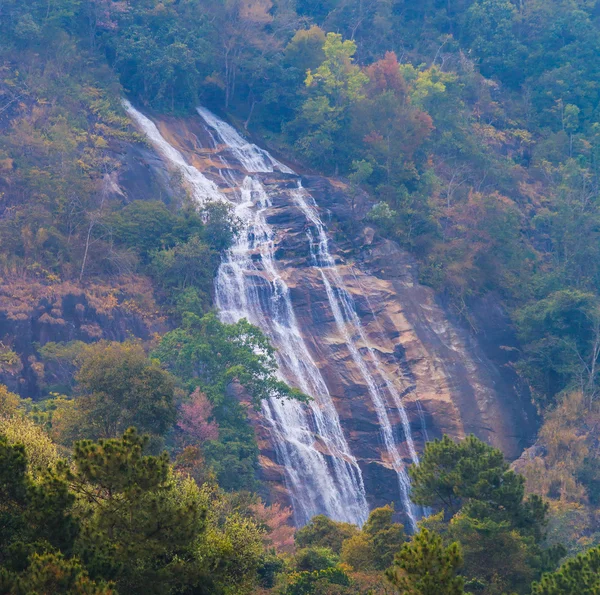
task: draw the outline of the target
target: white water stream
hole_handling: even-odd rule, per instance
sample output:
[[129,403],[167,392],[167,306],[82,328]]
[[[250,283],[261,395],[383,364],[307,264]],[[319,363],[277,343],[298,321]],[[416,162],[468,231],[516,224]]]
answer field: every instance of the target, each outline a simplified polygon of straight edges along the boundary
[[[265,210],[272,206],[269,194],[261,180],[261,173],[279,172],[290,175],[292,171],[265,151],[247,141],[232,127],[204,108],[198,108],[198,112],[208,126],[223,165],[221,177],[230,190],[225,197],[217,185],[188,163],[180,152],[169,144],[152,121],[125,102],[128,113],[170,165],[181,172],[199,203],[215,200],[231,202],[244,227],[235,244],[224,256],[215,284],[216,301],[221,319],[230,323],[245,318],[262,329],[277,347],[281,377],[313,398],[307,406],[294,401],[273,399],[263,404],[263,412],[270,425],[280,461],[284,467],[298,525],[304,524],[314,515],[322,513],[334,519],[362,525],[369,514],[361,471],[346,441],[335,406],[322,375],[303,338],[291,301],[289,288],[279,273],[274,256],[275,247],[273,231],[265,219]],[[409,458],[416,463],[418,459],[401,396],[393,382],[386,374],[375,351],[370,345],[356,311],[354,301],[344,283],[329,250],[327,233],[311,196],[299,187],[291,190],[291,197],[316,233],[316,241],[308,231],[314,266],[319,269],[337,329],[365,383],[376,412],[389,462],[398,476],[401,502],[414,530],[418,514],[410,500],[410,482],[397,443],[388,413],[390,406],[398,411]],[[241,166],[244,173],[235,170],[222,154],[231,155]]]

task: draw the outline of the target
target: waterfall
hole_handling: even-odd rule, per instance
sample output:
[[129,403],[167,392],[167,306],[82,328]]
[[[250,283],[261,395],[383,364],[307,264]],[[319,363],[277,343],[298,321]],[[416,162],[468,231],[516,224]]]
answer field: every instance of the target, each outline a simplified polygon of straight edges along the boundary
[[[313,265],[319,269],[338,330],[365,382],[376,411],[383,439],[386,449],[398,478],[402,501],[413,530],[415,531],[418,513],[410,499],[410,480],[396,443],[392,425],[389,418],[384,394],[369,367],[373,368],[377,376],[382,380],[387,391],[398,411],[410,457],[413,463],[418,463],[418,456],[416,452],[408,418],[399,393],[393,382],[385,372],[374,350],[370,345],[356,311],[354,301],[346,287],[329,250],[329,242],[325,227],[318,215],[314,201],[300,186],[293,194],[294,201],[317,231],[318,240],[316,243],[310,231],[307,235],[310,243]],[[359,340],[369,359],[364,357],[357,344]],[[328,275],[332,276],[335,290],[330,281]]]
[[[369,515],[361,471],[344,435],[336,408],[326,383],[302,335],[290,296],[289,288],[279,271],[275,259],[275,236],[264,215],[272,205],[271,198],[262,181],[264,174],[277,172],[286,176],[295,176],[294,172],[262,149],[244,139],[235,129],[201,106],[197,111],[206,124],[215,151],[223,167],[217,170],[224,190],[186,161],[185,157],[163,137],[155,124],[125,101],[126,110],[171,167],[180,171],[199,203],[215,200],[229,201],[244,226],[235,243],[223,257],[215,282],[216,303],[222,320],[231,323],[246,318],[265,332],[276,347],[280,377],[313,398],[308,405],[294,401],[273,399],[263,403],[263,414],[270,427],[279,460],[285,468],[286,480],[292,500],[297,524],[302,525],[315,515],[322,513],[334,519],[362,525]],[[312,265],[320,276],[337,331],[364,382],[376,414],[388,462],[397,475],[401,502],[413,530],[421,512],[410,500],[410,481],[390,417],[390,410],[395,410],[399,418],[408,457],[413,464],[419,462],[409,422],[399,390],[386,372],[375,349],[371,345],[356,309],[356,305],[330,252],[328,235],[312,196],[304,190],[297,177],[290,179],[298,186],[288,191],[293,202],[306,218]],[[424,429],[422,409],[418,407]]]
[[239,134],[232,126],[221,120],[206,108],[198,106],[197,111],[207,124],[214,129],[222,143],[227,148],[249,173],[272,172],[276,169],[284,173],[293,174],[292,170],[271,156],[270,154],[254,144],[250,143]]
[[[216,301],[223,321],[232,323],[244,317],[263,330],[276,346],[281,378],[313,397],[308,406],[294,401],[273,399],[263,403],[263,414],[271,427],[279,458],[284,466],[297,524],[301,525],[317,514],[323,513],[334,519],[361,525],[366,521],[369,512],[361,471],[345,439],[337,412],[326,384],[301,334],[291,301],[289,289],[277,270],[274,257],[273,232],[265,220],[264,211],[271,205],[269,197],[256,173],[279,171],[289,174],[291,170],[254,145],[248,143],[231,127],[204,109],[198,111],[219,138],[213,138],[215,145],[222,141],[248,173],[240,183],[227,169],[221,178],[235,191],[234,212],[245,225],[233,247],[225,254],[215,282]],[[167,142],[154,123],[128,103],[123,102],[127,112],[169,164],[182,173],[198,202],[229,200],[215,184],[187,162],[181,153]]]
[[[369,515],[361,473],[344,437],[338,415],[324,380],[301,335],[291,301],[289,288],[279,274],[275,265],[273,234],[264,217],[264,209],[270,207],[270,200],[259,180],[248,175],[244,178],[240,191],[241,199],[235,206],[235,213],[245,224],[246,228],[235,245],[226,255],[217,275],[216,286],[217,307],[223,320],[231,323],[245,317],[265,331],[277,347],[280,370],[283,379],[299,388],[313,398],[308,408],[296,402],[273,399],[263,404],[263,411],[272,428],[279,456],[285,467],[297,521],[302,525],[316,514],[324,513],[333,518],[361,525]],[[331,465],[317,447],[316,435],[330,455]],[[253,254],[260,254],[260,270],[254,261]]]
[[188,164],[181,153],[167,142],[161,134],[154,122],[138,111],[127,100],[123,100],[123,105],[130,117],[144,133],[162,157],[175,169],[181,173],[188,184],[193,195],[199,204],[212,201],[221,201],[226,200],[215,183],[211,181],[193,166]]

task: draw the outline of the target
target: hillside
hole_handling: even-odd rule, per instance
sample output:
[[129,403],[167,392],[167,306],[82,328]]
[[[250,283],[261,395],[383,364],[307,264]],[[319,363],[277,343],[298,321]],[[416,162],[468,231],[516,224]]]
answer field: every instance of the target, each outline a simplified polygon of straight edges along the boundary
[[[597,401],[600,348],[600,232],[598,174],[600,147],[600,4],[592,0],[459,0],[455,2],[231,0],[0,0],[0,438],[1,592],[328,593],[580,593],[598,586],[595,549],[554,573],[561,561],[598,544]],[[438,552],[429,588],[422,548]],[[127,518],[121,505],[142,515]]]

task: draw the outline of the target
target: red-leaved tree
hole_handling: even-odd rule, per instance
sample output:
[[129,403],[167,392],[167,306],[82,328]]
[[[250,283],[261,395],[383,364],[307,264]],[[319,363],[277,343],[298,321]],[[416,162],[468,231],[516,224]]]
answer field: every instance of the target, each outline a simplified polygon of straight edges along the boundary
[[178,428],[184,433],[185,441],[200,444],[210,440],[217,440],[219,435],[218,426],[213,417],[213,410],[212,405],[204,393],[197,389],[191,394],[189,402],[182,404],[180,408],[179,417],[177,424]]

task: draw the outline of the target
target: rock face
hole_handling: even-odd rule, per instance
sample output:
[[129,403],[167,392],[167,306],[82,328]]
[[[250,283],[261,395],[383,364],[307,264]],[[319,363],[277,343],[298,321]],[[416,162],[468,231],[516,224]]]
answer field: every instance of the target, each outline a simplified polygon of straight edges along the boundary
[[[43,346],[50,341],[63,342],[75,341],[92,342],[100,339],[122,341],[134,338],[148,342],[156,333],[162,334],[170,329],[154,299],[154,288],[150,279],[141,275],[123,273],[113,277],[91,276],[93,280],[65,281],[42,274],[24,276],[20,273],[0,279],[0,356],[7,347],[20,355],[20,362],[9,366],[0,364],[0,382],[24,397],[37,398],[42,391],[55,388],[60,391],[72,381],[73,370],[45,364],[38,357],[38,346]],[[126,202],[147,199],[170,201],[176,199],[170,174],[156,153],[142,146],[119,142],[114,148],[113,157],[121,161],[120,178],[106,175],[104,191],[110,194],[116,194]]]
[[[481,324],[477,335],[454,319],[431,289],[417,283],[417,266],[413,258],[390,241],[381,238],[363,222],[369,206],[366,196],[352,197],[343,182],[307,175],[300,180],[314,199],[321,218],[329,228],[330,250],[339,275],[352,298],[364,333],[356,345],[361,353],[375,353],[382,371],[393,381],[408,416],[411,434],[418,452],[426,442],[445,433],[458,438],[471,433],[502,449],[508,458],[515,459],[531,442],[537,421],[528,396],[513,372],[508,358],[514,339],[500,309],[491,299],[477,305]],[[332,396],[348,444],[361,469],[370,507],[396,501],[401,509],[396,473],[382,442],[380,423],[363,376],[350,352],[334,316],[319,267],[313,266],[307,233],[315,227],[291,199],[289,189],[296,185],[296,179],[277,172],[260,174],[261,183],[268,189],[273,204],[266,210],[266,221],[274,231],[276,266],[279,274],[288,286],[301,332]],[[214,144],[200,118],[187,120],[165,119],[156,123],[164,138],[226,193],[232,191],[223,174],[243,179],[245,169],[226,146]],[[273,499],[287,500],[286,477],[269,425],[260,414],[252,414],[259,442],[262,477]],[[411,461],[398,405],[389,399],[386,406],[400,454],[407,464]]]

